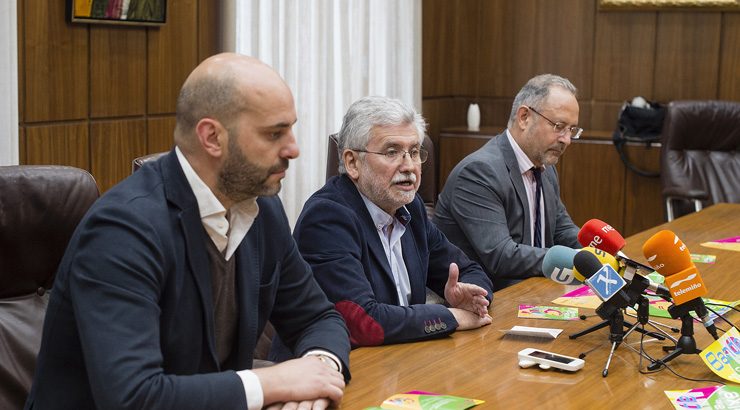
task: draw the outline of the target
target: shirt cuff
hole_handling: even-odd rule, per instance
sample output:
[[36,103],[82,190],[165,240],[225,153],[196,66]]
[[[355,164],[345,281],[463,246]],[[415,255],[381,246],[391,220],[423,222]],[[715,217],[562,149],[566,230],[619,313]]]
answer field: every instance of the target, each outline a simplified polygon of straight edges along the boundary
[[258,377],[252,370],[243,370],[235,372],[241,378],[244,388],[248,410],[258,410],[263,407],[264,397],[262,386]]
[[322,350],[312,350],[307,352],[302,356],[304,357],[313,355],[318,356],[324,356],[332,360],[336,366],[336,370],[342,373],[342,364],[338,357],[332,353],[328,351]]

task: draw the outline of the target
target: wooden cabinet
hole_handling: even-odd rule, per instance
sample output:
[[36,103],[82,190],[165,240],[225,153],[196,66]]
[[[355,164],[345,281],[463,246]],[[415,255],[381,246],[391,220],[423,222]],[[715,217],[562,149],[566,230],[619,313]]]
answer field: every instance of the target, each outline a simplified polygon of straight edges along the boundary
[[[659,179],[639,176],[625,167],[611,141],[611,131],[587,131],[580,139],[572,143],[558,163],[557,168],[560,177],[561,197],[575,223],[580,226],[589,219],[598,218],[610,224],[627,236],[664,222],[664,210]],[[464,127],[454,127],[443,129],[439,137],[439,190],[441,191],[450,172],[458,162],[504,130],[505,126],[495,127],[482,127],[479,132],[470,132]],[[659,145],[648,146],[637,144],[629,144],[626,151],[629,158],[642,168],[653,171],[659,170]]]

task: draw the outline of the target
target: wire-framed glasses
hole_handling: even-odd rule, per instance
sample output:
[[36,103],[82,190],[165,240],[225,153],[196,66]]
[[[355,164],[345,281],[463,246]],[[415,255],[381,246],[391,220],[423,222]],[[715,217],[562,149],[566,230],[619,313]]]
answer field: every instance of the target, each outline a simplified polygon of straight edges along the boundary
[[579,139],[583,131],[583,128],[572,126],[568,127],[566,123],[560,122],[555,122],[545,116],[533,108],[529,106],[525,106],[525,107],[543,118],[550,123],[553,127],[553,131],[560,136],[564,136],[567,131],[570,135],[570,138],[574,140]]

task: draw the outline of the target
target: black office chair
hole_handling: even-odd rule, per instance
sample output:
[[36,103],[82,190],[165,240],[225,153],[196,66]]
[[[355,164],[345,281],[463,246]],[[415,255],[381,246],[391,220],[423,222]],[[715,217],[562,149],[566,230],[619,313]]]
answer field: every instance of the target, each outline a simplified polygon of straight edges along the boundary
[[138,157],[132,160],[132,173],[136,171],[142,167],[145,163],[156,160],[162,156],[168,154],[168,150],[167,152],[161,152],[150,154],[145,155],[140,157]]
[[665,199],[668,222],[673,220],[678,207],[688,208],[686,204],[692,203],[695,212],[711,204],[722,202],[740,203],[740,103],[727,101],[673,101],[668,105],[662,135],[661,160],[661,173],[662,193]]
[[[437,195],[437,189],[436,166],[434,145],[431,139],[426,135],[421,146],[429,152],[428,160],[422,164],[422,177],[418,192],[424,202],[429,219],[432,217],[436,203]],[[332,176],[338,175],[339,155],[336,134],[329,135],[327,158],[326,177],[327,181]]]
[[0,409],[22,408],[30,389],[41,339],[43,323],[49,295],[58,265],[65,251],[68,242],[77,225],[99,194],[95,179],[87,172],[77,168],[62,166],[1,166],[0,171],[0,313]]

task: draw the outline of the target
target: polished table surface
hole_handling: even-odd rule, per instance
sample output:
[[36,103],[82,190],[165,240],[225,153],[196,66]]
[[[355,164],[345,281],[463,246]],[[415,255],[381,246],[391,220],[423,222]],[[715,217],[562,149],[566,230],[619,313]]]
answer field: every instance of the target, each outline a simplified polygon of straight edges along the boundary
[[[707,381],[698,382],[681,379],[666,369],[647,375],[639,374],[640,355],[624,346],[617,348],[606,379],[601,374],[610,350],[608,327],[573,340],[567,336],[601,321],[596,315],[581,321],[559,321],[517,318],[518,304],[551,305],[552,300],[577,287],[560,285],[543,277],[530,279],[495,293],[491,311],[494,323],[481,329],[457,332],[449,337],[437,340],[388,346],[359,348],[353,351],[350,356],[353,379],[346,388],[342,409],[360,409],[381,404],[384,399],[396,393],[419,390],[479,399],[487,401],[480,408],[540,408],[581,409],[585,408],[664,409],[673,408],[663,391],[686,389],[718,384]],[[719,204],[629,237],[624,252],[635,260],[646,263],[641,250],[642,244],[653,234],[662,229],[671,229],[684,241],[692,253],[713,254],[717,256],[716,264],[696,264],[713,299],[740,300],[740,284],[735,278],[740,272],[740,253],[699,246],[702,242],[740,235],[740,204]],[[528,346],[576,357],[582,352],[588,352],[584,369],[574,373],[542,370],[536,367],[523,369],[518,366],[517,352]],[[670,367],[682,376],[698,379],[721,380],[704,365],[698,355],[682,355],[669,363]],[[515,325],[560,328],[565,330],[554,340],[505,335],[503,331]],[[700,350],[713,341],[700,324],[695,326],[695,339]],[[645,348],[652,357],[663,357],[661,346],[669,344],[646,339]],[[640,336],[634,332],[624,341],[639,349]],[[734,323],[740,322],[740,313],[732,312],[724,316]],[[658,318],[663,322],[679,326],[681,321]],[[716,325],[724,330],[730,327],[719,319]],[[580,309],[580,313],[593,314],[592,309]],[[643,359],[641,369],[646,369],[647,361]]]

